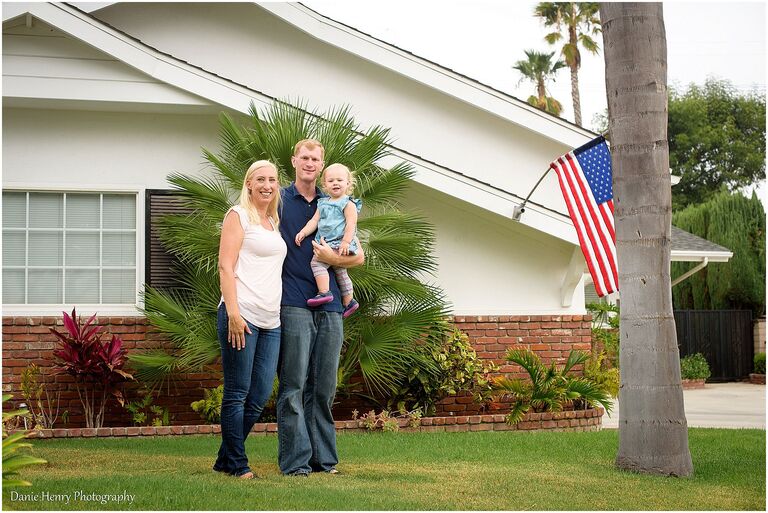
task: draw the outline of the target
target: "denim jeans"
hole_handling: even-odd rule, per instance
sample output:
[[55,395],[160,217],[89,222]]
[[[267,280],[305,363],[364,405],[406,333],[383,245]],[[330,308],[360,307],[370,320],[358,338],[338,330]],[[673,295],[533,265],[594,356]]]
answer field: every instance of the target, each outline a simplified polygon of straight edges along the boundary
[[343,340],[343,326],[341,313],[312,310],[297,307],[281,306],[282,332],[277,410],[279,448],[278,459],[280,470],[285,474],[331,470],[338,462],[335,427],[331,410],[335,396],[339,358]]
[[221,351],[224,382],[224,389],[221,410],[221,427],[222,441],[214,469],[238,476],[250,471],[245,450],[245,440],[252,428],[259,418],[265,405],[271,394],[278,361],[281,328],[261,329],[246,321],[252,334],[245,333],[245,347],[240,350],[234,349],[228,339],[228,316],[223,302],[219,307],[217,329]]

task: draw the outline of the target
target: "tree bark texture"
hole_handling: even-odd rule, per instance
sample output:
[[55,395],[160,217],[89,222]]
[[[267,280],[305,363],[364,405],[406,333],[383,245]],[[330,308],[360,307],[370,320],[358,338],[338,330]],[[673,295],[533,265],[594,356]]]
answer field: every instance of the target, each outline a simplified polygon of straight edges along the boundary
[[602,3],[600,7],[606,67],[606,84],[612,157],[616,236],[621,301],[620,336],[620,366],[621,372],[618,467],[639,472],[679,476],[692,475],[693,469],[688,444],[687,423],[684,410],[678,350],[672,306],[670,270],[671,191],[667,134],[667,57],[665,31],[661,3]]

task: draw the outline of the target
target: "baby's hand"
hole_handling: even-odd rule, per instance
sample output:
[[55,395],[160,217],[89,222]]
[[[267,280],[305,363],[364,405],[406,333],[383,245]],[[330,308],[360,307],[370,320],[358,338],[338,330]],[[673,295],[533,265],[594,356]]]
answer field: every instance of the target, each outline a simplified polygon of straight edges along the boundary
[[306,236],[303,231],[301,231],[296,235],[295,240],[295,242],[297,246],[300,246],[302,241],[303,241]]
[[345,241],[342,241],[339,248],[339,253],[344,256],[349,254],[349,249],[350,243]]

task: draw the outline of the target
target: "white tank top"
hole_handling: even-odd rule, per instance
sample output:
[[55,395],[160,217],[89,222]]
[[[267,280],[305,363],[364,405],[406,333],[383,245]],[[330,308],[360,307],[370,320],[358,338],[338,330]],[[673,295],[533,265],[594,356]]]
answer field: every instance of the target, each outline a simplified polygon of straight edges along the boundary
[[273,230],[269,231],[260,225],[251,224],[244,209],[238,205],[230,209],[238,214],[241,225],[244,231],[244,237],[235,267],[235,275],[237,299],[241,316],[259,328],[272,329],[280,326],[280,305],[282,293],[282,267],[287,251],[286,245],[279,231],[270,218]]

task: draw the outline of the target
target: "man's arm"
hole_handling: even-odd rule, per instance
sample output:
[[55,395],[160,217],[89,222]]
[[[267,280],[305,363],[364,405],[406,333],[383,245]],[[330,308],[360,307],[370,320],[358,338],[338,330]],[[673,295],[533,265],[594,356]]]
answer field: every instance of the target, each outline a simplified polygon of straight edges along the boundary
[[312,241],[314,253],[318,260],[335,267],[349,268],[358,266],[364,264],[364,253],[358,239],[358,251],[356,254],[343,256],[339,255],[327,244],[323,238],[320,243]]

